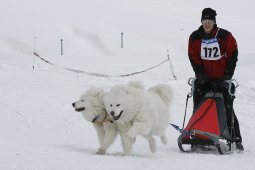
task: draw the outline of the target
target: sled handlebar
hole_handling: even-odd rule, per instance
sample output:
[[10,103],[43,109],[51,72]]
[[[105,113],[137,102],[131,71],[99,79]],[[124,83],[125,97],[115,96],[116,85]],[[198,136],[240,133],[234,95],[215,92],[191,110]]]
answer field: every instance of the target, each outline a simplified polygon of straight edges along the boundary
[[196,78],[191,77],[190,79],[189,77],[188,84],[189,85],[191,86],[191,92],[187,95],[190,97],[192,97],[194,93],[194,89],[195,91],[194,86],[194,85]]
[[234,96],[235,95],[235,91],[234,89],[232,93],[231,88],[231,86],[234,85],[235,89],[239,86],[238,82],[234,79],[230,79],[232,80],[225,80],[224,82],[228,83],[228,91],[229,95]]
[[[235,90],[239,85],[237,81],[238,80],[232,79],[230,80],[225,80],[221,82],[221,85],[224,85],[222,86],[228,89],[228,91],[229,95],[231,96],[235,96]],[[188,94],[191,98],[193,94],[194,94],[195,86],[195,81],[198,79],[196,78],[191,77],[190,79],[189,77],[188,84],[189,85],[191,86],[191,92]],[[232,89],[232,84],[235,87],[233,91]]]

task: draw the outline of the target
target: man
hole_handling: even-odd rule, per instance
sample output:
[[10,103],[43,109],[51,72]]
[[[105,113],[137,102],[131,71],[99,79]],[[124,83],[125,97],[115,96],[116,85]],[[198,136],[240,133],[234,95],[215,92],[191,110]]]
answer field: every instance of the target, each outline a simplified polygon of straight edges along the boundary
[[[189,40],[188,53],[191,64],[195,73],[196,78],[195,85],[195,91],[193,96],[194,104],[194,109],[195,109],[204,95],[203,91],[207,90],[211,90],[212,86],[211,85],[224,80],[230,80],[234,73],[237,61],[238,51],[237,44],[235,39],[232,34],[228,31],[218,27],[216,23],[216,11],[210,8],[205,8],[202,12],[201,22],[202,24],[199,28],[190,35]],[[244,150],[242,142],[238,121],[233,109],[233,103],[234,97],[229,95],[227,89],[221,89],[223,94],[227,117],[228,117],[228,125],[230,128],[231,120],[231,116],[233,112],[234,118],[234,129],[236,148],[240,150]],[[232,88],[234,91],[234,85]]]

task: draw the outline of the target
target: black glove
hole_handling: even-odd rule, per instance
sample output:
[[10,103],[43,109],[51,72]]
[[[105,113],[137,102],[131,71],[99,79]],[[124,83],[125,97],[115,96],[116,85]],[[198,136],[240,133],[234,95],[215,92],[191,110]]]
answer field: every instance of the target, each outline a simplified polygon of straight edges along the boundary
[[225,83],[226,80],[230,80],[232,78],[230,76],[225,74],[223,78],[211,78],[210,81],[210,87],[213,89],[218,89],[223,88],[227,85],[229,84]]
[[231,78],[231,76],[230,76],[226,74],[225,74],[223,78],[222,77],[223,82],[225,80],[230,80]]
[[215,91],[219,91],[220,90],[224,87],[224,83],[225,79],[221,78],[211,78],[210,83],[210,88]]
[[197,77],[195,81],[195,84],[199,86],[203,85],[208,82],[209,82],[210,78],[209,78],[205,76],[199,76],[201,77]]

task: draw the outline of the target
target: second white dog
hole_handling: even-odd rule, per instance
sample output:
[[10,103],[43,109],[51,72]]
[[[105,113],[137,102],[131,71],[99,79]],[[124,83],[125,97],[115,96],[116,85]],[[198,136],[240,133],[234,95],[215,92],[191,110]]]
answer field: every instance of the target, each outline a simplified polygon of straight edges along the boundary
[[132,82],[125,86],[117,86],[113,87],[109,93],[104,97],[104,102],[107,112],[111,117],[116,124],[121,137],[121,140],[124,152],[127,155],[131,153],[134,140],[135,140],[136,136],[141,135],[145,137],[148,140],[151,152],[156,152],[156,144],[155,140],[153,136],[160,136],[162,143],[167,144],[167,138],[165,134],[165,131],[170,121],[169,107],[172,97],[172,91],[170,86],[161,84],[150,88],[147,90],[143,88],[143,85],[138,82]]

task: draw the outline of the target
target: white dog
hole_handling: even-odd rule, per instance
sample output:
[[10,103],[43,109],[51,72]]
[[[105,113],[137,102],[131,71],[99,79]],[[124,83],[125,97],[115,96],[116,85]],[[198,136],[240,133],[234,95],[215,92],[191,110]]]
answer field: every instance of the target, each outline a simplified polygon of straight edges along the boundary
[[162,85],[157,85],[146,90],[139,82],[132,82],[125,86],[116,86],[112,88],[110,92],[105,95],[104,99],[105,107],[108,113],[116,124],[121,137],[122,144],[124,152],[127,155],[131,153],[134,140],[135,140],[136,136],[141,135],[145,137],[148,140],[151,152],[156,152],[156,144],[155,140],[153,136],[159,136],[163,144],[167,144],[167,138],[165,134],[165,131],[170,121],[169,107],[172,97],[172,91],[170,86],[161,84]]
[[114,141],[116,137],[117,133],[117,129],[116,124],[114,124],[109,116],[106,112],[103,101],[104,94],[105,94],[103,90],[98,88],[92,88],[88,89],[85,93],[81,95],[80,99],[72,104],[72,105],[75,109],[75,111],[80,112],[81,112],[83,116],[87,121],[92,122],[97,132],[98,137],[100,146],[98,149],[97,154],[105,154],[106,151],[109,147]]

